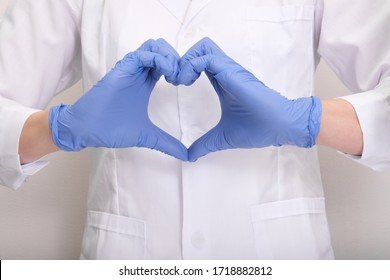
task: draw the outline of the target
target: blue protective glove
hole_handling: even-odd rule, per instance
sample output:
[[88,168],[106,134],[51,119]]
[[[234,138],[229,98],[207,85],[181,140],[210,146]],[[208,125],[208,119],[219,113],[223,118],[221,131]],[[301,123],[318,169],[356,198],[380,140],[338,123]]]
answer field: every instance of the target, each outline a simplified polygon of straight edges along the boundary
[[211,39],[205,38],[192,47],[182,58],[180,62],[180,71],[175,84],[192,85],[204,70],[220,99],[222,115],[219,123],[212,129],[192,144],[188,151],[189,161],[195,161],[199,158],[211,152],[228,149],[241,148],[258,148],[270,146],[292,145],[309,148],[314,145],[319,132],[322,110],[321,101],[315,97],[300,98],[295,100],[290,100],[266,86],[252,74],[226,55]]
[[182,160],[187,160],[187,149],[182,143],[153,124],[148,115],[148,104],[151,93],[160,77],[165,74],[167,82],[173,82],[176,78],[178,71],[178,63],[179,57],[175,50],[165,41],[161,39],[156,41],[150,40],[145,43],[136,51],[128,54],[101,80],[91,89],[87,92],[73,105],[62,105],[51,108],[49,118],[53,141],[61,149],[65,151],[78,151],[87,147],[104,147],[111,148],[144,147],[157,150]]

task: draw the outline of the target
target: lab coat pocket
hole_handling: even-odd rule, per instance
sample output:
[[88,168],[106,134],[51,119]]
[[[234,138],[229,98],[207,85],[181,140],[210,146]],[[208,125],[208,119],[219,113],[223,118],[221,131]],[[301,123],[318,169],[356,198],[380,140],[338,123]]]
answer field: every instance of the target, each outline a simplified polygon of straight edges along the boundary
[[330,237],[326,216],[324,198],[298,198],[294,199],[272,202],[254,206],[252,209],[252,219],[255,237],[257,254],[260,259],[333,259],[333,251],[331,246]]
[[[248,48],[250,52],[253,73],[266,84],[270,87],[280,92],[287,97],[294,98],[311,93],[312,79],[311,74],[314,68],[313,55],[313,42],[314,6],[296,5],[276,5],[274,6],[253,6],[248,8],[246,15],[248,38]],[[303,84],[306,88],[301,88]]]
[[81,256],[82,259],[144,259],[145,243],[145,224],[143,221],[127,217],[100,212],[90,211],[88,213],[86,229],[84,236],[83,246]]

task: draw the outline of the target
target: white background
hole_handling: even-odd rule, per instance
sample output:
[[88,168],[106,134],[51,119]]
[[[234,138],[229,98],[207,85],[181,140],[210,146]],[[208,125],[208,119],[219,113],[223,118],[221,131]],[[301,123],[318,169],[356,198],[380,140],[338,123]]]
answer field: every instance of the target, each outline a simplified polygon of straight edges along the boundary
[[[78,259],[86,212],[86,202],[88,178],[88,152],[77,153],[57,153],[46,157],[52,162],[49,166],[30,179],[22,188],[15,192],[0,186],[0,259]],[[390,172],[384,173],[374,172],[351,161],[331,149],[320,147],[321,166],[326,198],[328,215],[336,258],[341,259],[390,259]],[[316,74],[316,94],[323,98],[330,98],[349,94],[348,90],[341,84],[325,64],[321,63]],[[82,93],[80,83],[54,100],[52,104],[71,103]],[[0,14],[1,16],[12,0],[0,0]]]

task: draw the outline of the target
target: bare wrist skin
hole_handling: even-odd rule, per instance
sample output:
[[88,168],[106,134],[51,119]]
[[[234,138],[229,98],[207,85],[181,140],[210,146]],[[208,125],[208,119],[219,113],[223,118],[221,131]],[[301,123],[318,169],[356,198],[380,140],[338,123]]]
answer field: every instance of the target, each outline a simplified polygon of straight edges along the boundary
[[322,115],[320,132],[317,138],[317,144],[330,147],[347,154],[359,156],[362,155],[363,147],[363,134],[354,108],[348,101],[341,99],[334,99],[330,100],[322,100]]
[[48,154],[59,150],[59,148],[54,144],[52,140],[51,131],[49,125],[49,111],[41,111],[33,114],[27,119],[23,127],[19,141],[19,152],[20,160],[21,164],[25,164],[30,163],[37,160],[42,157]]

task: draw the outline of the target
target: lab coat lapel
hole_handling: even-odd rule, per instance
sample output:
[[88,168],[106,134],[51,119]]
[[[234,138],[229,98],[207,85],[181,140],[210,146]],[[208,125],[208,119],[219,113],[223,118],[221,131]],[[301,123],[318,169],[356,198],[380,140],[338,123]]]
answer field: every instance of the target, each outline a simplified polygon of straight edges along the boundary
[[188,9],[187,10],[188,1],[168,0],[159,0],[160,3],[174,16],[181,22],[184,24],[189,23],[207,4],[212,0],[192,0]]
[[212,1],[213,0],[192,0],[191,4],[187,12],[187,14],[185,20],[184,25],[190,22],[204,7]]
[[187,0],[179,0],[181,1],[175,0],[159,0],[160,3],[177,19],[178,19],[182,24],[187,10],[189,1]]

